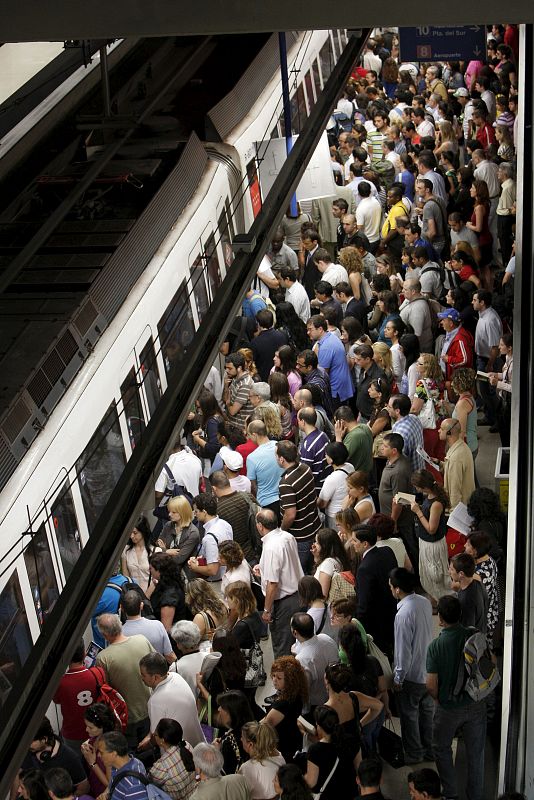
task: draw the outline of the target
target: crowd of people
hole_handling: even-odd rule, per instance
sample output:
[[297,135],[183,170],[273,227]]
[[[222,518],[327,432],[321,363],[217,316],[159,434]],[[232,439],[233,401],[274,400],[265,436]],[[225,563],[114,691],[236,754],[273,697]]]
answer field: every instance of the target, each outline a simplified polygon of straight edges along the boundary
[[[396,34],[386,31],[369,40],[327,128],[337,194],[313,201],[309,212],[288,209],[224,344],[225,375],[214,365],[155,486],[155,528],[144,515],[136,523],[116,574],[111,577],[93,615],[92,654],[79,645],[54,697],[62,712],[61,737],[46,719],[37,732],[12,794],[32,799],[148,800],[147,784],[158,786],[174,800],[259,800],[381,796],[384,721],[398,715],[411,798],[455,800],[460,796],[452,749],[453,739],[462,729],[467,761],[466,798],[483,800],[487,723],[498,720],[496,692],[470,693],[463,651],[477,632],[482,657],[494,667],[501,656],[506,522],[497,494],[477,482],[478,427],[485,425],[509,447],[513,348],[510,323],[513,308],[517,102],[517,28],[512,25],[492,25],[485,62],[422,64],[401,63]],[[270,672],[274,693],[258,705],[257,688],[264,683],[262,643],[270,636],[274,659]],[[469,528],[455,528],[450,514],[462,508]]]

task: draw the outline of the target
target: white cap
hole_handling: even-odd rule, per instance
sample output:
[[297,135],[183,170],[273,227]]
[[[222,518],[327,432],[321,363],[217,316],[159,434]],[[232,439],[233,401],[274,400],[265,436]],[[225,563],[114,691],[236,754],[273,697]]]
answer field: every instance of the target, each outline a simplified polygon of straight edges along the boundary
[[242,469],[243,465],[243,458],[241,454],[237,452],[232,450],[226,446],[222,446],[219,452],[222,460],[225,465],[232,471],[236,472]]

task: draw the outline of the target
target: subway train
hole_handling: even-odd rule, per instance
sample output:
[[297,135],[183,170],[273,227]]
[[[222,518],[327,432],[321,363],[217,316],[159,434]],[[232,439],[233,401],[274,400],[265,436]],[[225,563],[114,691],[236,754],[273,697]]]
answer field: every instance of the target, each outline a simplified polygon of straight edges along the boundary
[[[181,214],[165,232],[154,256],[142,271],[109,323],[93,312],[85,335],[78,318],[79,341],[86,346],[85,357],[63,387],[63,395],[20,458],[0,495],[0,704],[39,634],[42,625],[58,597],[115,484],[167,386],[167,376],[175,360],[184,354],[233,260],[232,240],[236,234],[247,232],[261,199],[256,143],[284,134],[277,35],[272,35],[230,93],[209,112],[209,123],[216,134],[204,143],[193,133],[185,145],[181,186],[191,187]],[[297,133],[317,98],[347,40],[345,30],[287,33],[293,127]]]

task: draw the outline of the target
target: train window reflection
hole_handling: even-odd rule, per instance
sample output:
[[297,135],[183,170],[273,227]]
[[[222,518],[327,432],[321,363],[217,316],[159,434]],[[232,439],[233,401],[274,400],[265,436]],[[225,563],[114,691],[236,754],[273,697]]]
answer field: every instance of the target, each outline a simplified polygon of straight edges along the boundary
[[41,627],[51,611],[59,596],[59,591],[44,522],[24,550],[24,559],[37,615]]
[[140,354],[139,360],[140,360],[141,375],[147,398],[150,417],[154,414],[162,394],[160,377],[152,338],[150,338]]
[[192,265],[190,271],[191,280],[196,303],[199,322],[203,319],[209,307],[209,301],[205,279],[204,264],[201,254],[195,260]]
[[52,505],[51,510],[53,526],[58,545],[65,578],[67,580],[73,569],[82,550],[82,546],[73,501],[72,495],[66,483],[58,497]]
[[332,48],[330,36],[321,49],[319,55],[323,85],[325,85],[333,69],[332,58]]
[[231,266],[234,256],[231,244],[232,238],[230,232],[227,214],[225,209],[223,209],[218,219],[218,229],[224,256],[224,261],[227,270]]
[[185,280],[174,296],[158,324],[158,332],[163,355],[166,372],[169,373],[174,366],[181,361],[193,339],[195,331],[191,306],[187,291]]
[[89,531],[91,533],[113,490],[126,464],[125,452],[117,412],[114,404],[112,404],[83,452],[76,462],[76,468]]
[[319,97],[322,89],[320,73],[318,61],[316,58],[312,63],[313,81],[314,81],[316,97]]
[[306,91],[308,102],[309,107],[311,112],[311,110],[315,104],[315,99],[311,71],[309,70],[305,75],[305,81]]
[[0,593],[0,707],[4,704],[12,685],[30,654],[32,647],[32,641],[26,612],[23,600],[18,576],[15,570]]
[[130,443],[132,450],[138,445],[141,439],[143,430],[146,427],[142,409],[139,381],[134,367],[132,367],[128,374],[126,379],[121,385],[121,396],[126,419]]
[[207,272],[209,284],[211,299],[213,299],[217,290],[220,285],[222,280],[218,256],[217,253],[214,234],[211,234],[205,244],[205,254],[207,266]]
[[294,134],[300,133],[302,126],[305,122],[307,117],[307,113],[304,90],[302,82],[298,87],[295,95],[291,99],[292,129]]

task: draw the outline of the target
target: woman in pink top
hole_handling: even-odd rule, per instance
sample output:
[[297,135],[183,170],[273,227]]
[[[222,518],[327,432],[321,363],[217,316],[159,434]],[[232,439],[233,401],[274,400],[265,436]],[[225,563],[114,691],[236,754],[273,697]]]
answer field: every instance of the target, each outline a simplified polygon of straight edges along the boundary
[[273,359],[274,365],[270,373],[281,372],[285,374],[287,378],[289,386],[289,391],[292,398],[302,385],[302,380],[300,376],[296,371],[296,353],[294,348],[289,345],[284,345],[276,351]]

